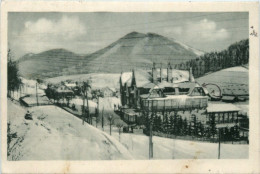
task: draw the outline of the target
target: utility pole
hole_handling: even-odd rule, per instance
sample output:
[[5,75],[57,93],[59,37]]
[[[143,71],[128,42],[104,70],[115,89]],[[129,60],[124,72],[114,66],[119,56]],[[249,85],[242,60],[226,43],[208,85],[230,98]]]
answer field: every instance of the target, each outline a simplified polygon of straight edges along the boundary
[[153,157],[153,148],[152,135],[152,126],[153,128],[152,123],[150,120],[150,130],[149,135],[150,133],[149,138],[149,159],[152,159]]
[[37,81],[36,84],[36,96],[37,106],[39,106],[38,97],[37,85]]
[[110,130],[110,134],[111,136],[111,132],[112,120],[112,116],[110,114],[109,119]]
[[104,119],[103,115],[104,111],[104,107],[103,106],[102,115],[102,129],[104,132]]
[[[153,118],[154,114],[153,105],[153,99],[152,102],[152,112],[149,122],[149,159],[152,159],[153,157],[153,147],[152,136],[153,132],[152,134],[153,124]],[[149,116],[149,111],[148,113],[148,118]]]
[[82,96],[83,102],[82,115],[82,124],[84,125],[85,111],[85,96],[84,91],[82,95],[84,96]]
[[220,131],[218,131],[219,135],[218,140],[219,138],[218,149],[218,159],[220,159],[220,155],[221,145],[220,146],[221,139],[220,141],[221,136],[220,127],[218,130]]

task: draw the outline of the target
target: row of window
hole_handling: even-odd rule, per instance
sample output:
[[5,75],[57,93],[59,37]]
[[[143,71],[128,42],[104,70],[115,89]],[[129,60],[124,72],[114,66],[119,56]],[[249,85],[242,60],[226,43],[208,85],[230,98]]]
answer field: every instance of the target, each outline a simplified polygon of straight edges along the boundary
[[216,123],[232,123],[237,122],[238,118],[238,112],[222,112],[218,113],[209,113],[207,117],[208,117],[207,120],[211,119],[212,120],[214,116],[214,118]]

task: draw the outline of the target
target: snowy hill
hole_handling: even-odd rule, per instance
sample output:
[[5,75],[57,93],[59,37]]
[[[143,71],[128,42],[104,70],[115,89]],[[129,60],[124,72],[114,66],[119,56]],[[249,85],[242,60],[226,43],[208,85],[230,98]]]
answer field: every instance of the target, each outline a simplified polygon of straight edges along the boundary
[[82,56],[63,49],[56,49],[47,51],[37,54],[27,54],[19,60],[19,66],[21,75],[27,78],[42,78],[55,77],[64,75],[68,75],[90,73],[119,73],[123,71],[131,71],[132,68],[142,69],[147,68],[151,68],[153,62],[162,63],[164,67],[169,62],[175,64],[194,59],[204,53],[194,48],[192,48],[184,44],[173,39],[169,38],[153,33],[149,33],[145,34],[136,32],[131,32],[123,37],[104,48],[86,56]]
[[[238,95],[248,95],[249,93],[249,70],[246,68],[242,66],[236,66],[238,67],[233,67],[224,69],[210,74],[204,76],[197,79],[196,80],[201,84],[205,83],[206,84],[210,84],[210,83],[218,85],[221,89],[223,94],[224,93]],[[208,88],[209,92],[212,90]]]
[[34,107],[29,110],[32,112],[33,120],[25,120],[24,117],[26,110],[20,106],[8,100],[8,123],[10,123],[9,129],[10,127],[9,135],[13,135],[9,143],[8,154],[8,159],[11,160],[99,160],[122,159],[131,159],[133,158],[126,148],[114,138],[90,125],[85,123],[83,126],[81,120],[59,108],[54,106],[48,106]]

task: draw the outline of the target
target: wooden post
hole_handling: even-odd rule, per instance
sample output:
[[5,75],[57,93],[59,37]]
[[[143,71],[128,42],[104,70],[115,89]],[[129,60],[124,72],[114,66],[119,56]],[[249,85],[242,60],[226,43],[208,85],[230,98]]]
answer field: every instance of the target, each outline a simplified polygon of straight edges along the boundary
[[36,96],[37,106],[39,106],[38,98],[37,85],[37,81],[36,84]]
[[83,97],[83,102],[82,115],[82,123],[84,126],[85,113],[85,95],[83,93],[82,99]]

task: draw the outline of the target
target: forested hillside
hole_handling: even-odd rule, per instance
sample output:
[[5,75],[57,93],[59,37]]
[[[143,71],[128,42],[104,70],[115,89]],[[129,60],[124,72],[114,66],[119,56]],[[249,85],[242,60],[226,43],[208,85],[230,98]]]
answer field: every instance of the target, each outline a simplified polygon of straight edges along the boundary
[[222,69],[236,66],[245,65],[248,67],[247,65],[249,61],[249,41],[247,38],[246,40],[242,40],[231,45],[225,50],[218,52],[205,53],[205,54],[201,56],[196,59],[189,60],[180,64],[175,65],[176,70],[177,69],[183,69],[188,70],[191,66],[192,68],[194,77],[199,77],[210,72],[214,72]]

